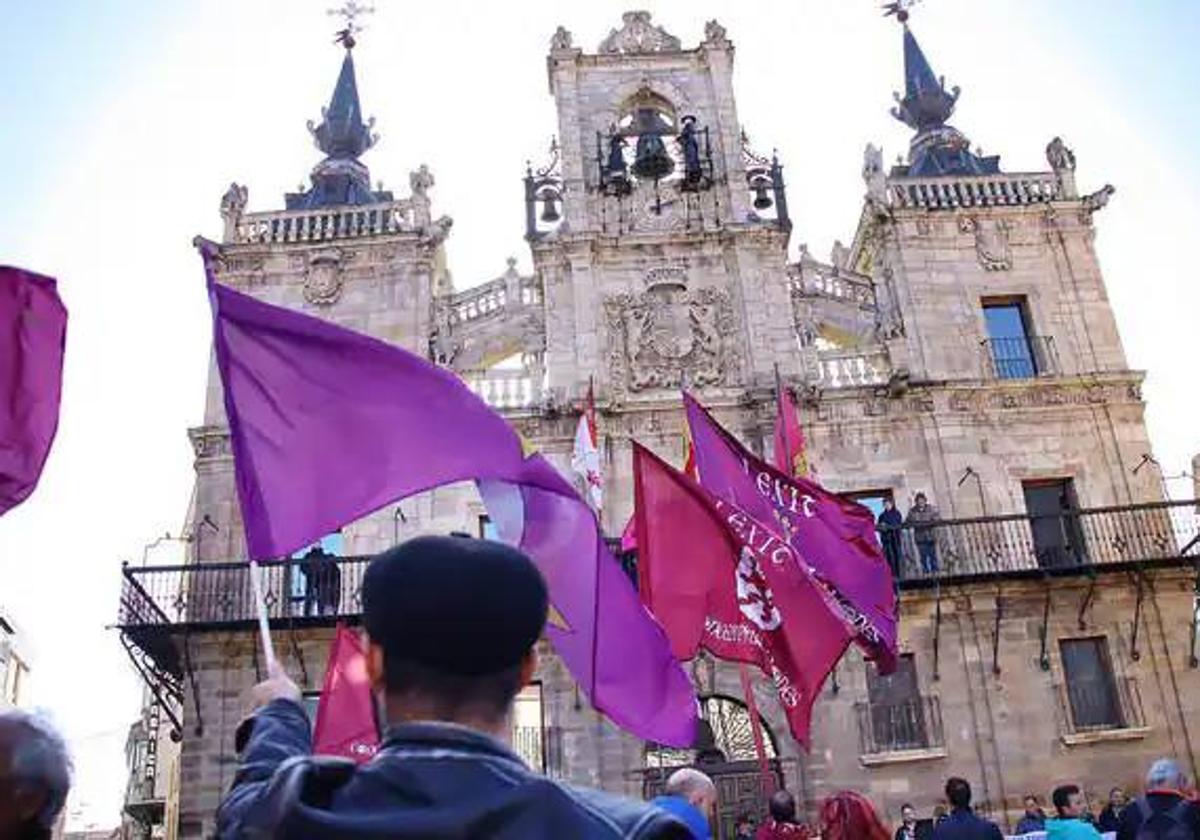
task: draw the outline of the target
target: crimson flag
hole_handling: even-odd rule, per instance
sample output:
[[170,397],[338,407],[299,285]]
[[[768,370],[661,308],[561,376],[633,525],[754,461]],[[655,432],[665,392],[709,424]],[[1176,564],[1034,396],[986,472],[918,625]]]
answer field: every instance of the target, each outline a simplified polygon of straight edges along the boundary
[[810,466],[807,458],[805,437],[798,418],[798,408],[790,391],[779,385],[776,390],[777,406],[777,416],[774,434],[774,462],[777,469],[789,476],[796,477],[807,477],[810,471]]
[[358,635],[339,623],[332,645],[314,726],[313,753],[349,758],[360,764],[367,762],[375,755],[379,746],[379,737],[370,685],[366,670],[365,654]]
[[713,497],[706,489],[634,443],[634,472],[639,550],[639,589],[643,599],[667,632],[676,658],[691,659],[701,647],[719,658],[758,665],[775,686],[794,738],[808,745],[811,710],[825,680],[855,634],[827,589],[818,583],[806,561],[774,528],[754,519],[732,503]]

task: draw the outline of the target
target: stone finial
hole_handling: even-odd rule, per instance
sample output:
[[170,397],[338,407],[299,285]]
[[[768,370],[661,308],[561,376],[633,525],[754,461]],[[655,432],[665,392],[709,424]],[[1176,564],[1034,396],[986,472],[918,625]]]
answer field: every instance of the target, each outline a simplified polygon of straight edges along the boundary
[[223,241],[228,242],[235,241],[236,229],[245,209],[248,199],[248,187],[232,182],[222,197],[220,205],[220,213],[224,222],[224,230]]
[[619,29],[613,29],[610,33],[599,45],[598,52],[611,54],[616,53],[626,53],[630,54],[677,51],[681,50],[681,41],[662,28],[651,23],[651,13],[647,11],[630,11],[622,15],[623,26]]
[[573,48],[573,40],[572,33],[563,26],[559,25],[553,34],[550,43],[551,51],[569,50]]
[[722,48],[726,48],[730,46],[730,42],[727,36],[727,30],[715,19],[711,19],[705,25],[705,38],[703,45],[707,47]]
[[835,240],[831,250],[831,263],[835,269],[846,269],[850,251],[840,240]]
[[864,150],[862,173],[863,180],[867,187],[867,199],[873,203],[882,204],[886,199],[886,176],[884,170],[882,149],[876,147],[872,144],[867,144]]
[[413,196],[427,197],[427,190],[435,185],[435,181],[434,177],[426,164],[421,164],[418,169],[410,173],[410,185]]

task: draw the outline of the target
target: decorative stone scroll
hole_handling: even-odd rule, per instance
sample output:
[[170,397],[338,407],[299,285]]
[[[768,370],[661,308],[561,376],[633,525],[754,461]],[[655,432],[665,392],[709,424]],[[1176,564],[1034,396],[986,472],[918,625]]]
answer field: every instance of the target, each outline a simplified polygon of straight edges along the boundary
[[609,339],[609,363],[612,381],[616,391],[638,392],[653,388],[672,388],[681,386],[685,370],[691,388],[725,384],[736,367],[737,358],[734,315],[728,290],[707,288],[691,292],[677,282],[659,284],[638,295],[626,293],[606,298],[604,306]]
[[681,40],[651,23],[651,13],[647,11],[632,11],[622,14],[623,26],[619,29],[613,29],[598,47],[598,52],[607,54],[622,53],[631,54],[676,51],[681,50]]

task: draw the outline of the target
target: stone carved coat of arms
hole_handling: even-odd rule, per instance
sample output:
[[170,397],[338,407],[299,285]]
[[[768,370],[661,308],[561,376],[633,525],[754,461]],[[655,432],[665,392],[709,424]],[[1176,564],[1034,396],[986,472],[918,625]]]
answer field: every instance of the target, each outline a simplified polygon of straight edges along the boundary
[[657,286],[637,295],[625,293],[608,298],[605,303],[610,348],[609,359],[614,381],[618,388],[634,392],[655,388],[680,387],[686,370],[689,386],[698,387],[720,384],[726,381],[733,363],[733,342],[723,341],[722,335],[731,335],[734,327],[729,294],[724,290],[705,288],[692,293],[680,286]]

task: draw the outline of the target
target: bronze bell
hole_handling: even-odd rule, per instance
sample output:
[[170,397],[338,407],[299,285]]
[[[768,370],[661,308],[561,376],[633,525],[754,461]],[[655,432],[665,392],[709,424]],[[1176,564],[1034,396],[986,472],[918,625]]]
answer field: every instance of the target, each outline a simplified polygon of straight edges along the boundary
[[561,214],[558,208],[559,197],[554,191],[545,191],[541,196],[543,203],[543,210],[540,217],[541,221],[548,223],[553,223],[561,220]]
[[635,160],[632,166],[633,172],[640,177],[657,180],[671,173],[675,165],[667,151],[661,136],[672,132],[672,127],[656,110],[649,108],[641,108],[636,112],[635,119],[630,131],[637,135]]
[[773,202],[768,192],[770,182],[765,178],[760,177],[753,180],[751,188],[755,194],[753,205],[757,210],[764,210],[770,208]]

